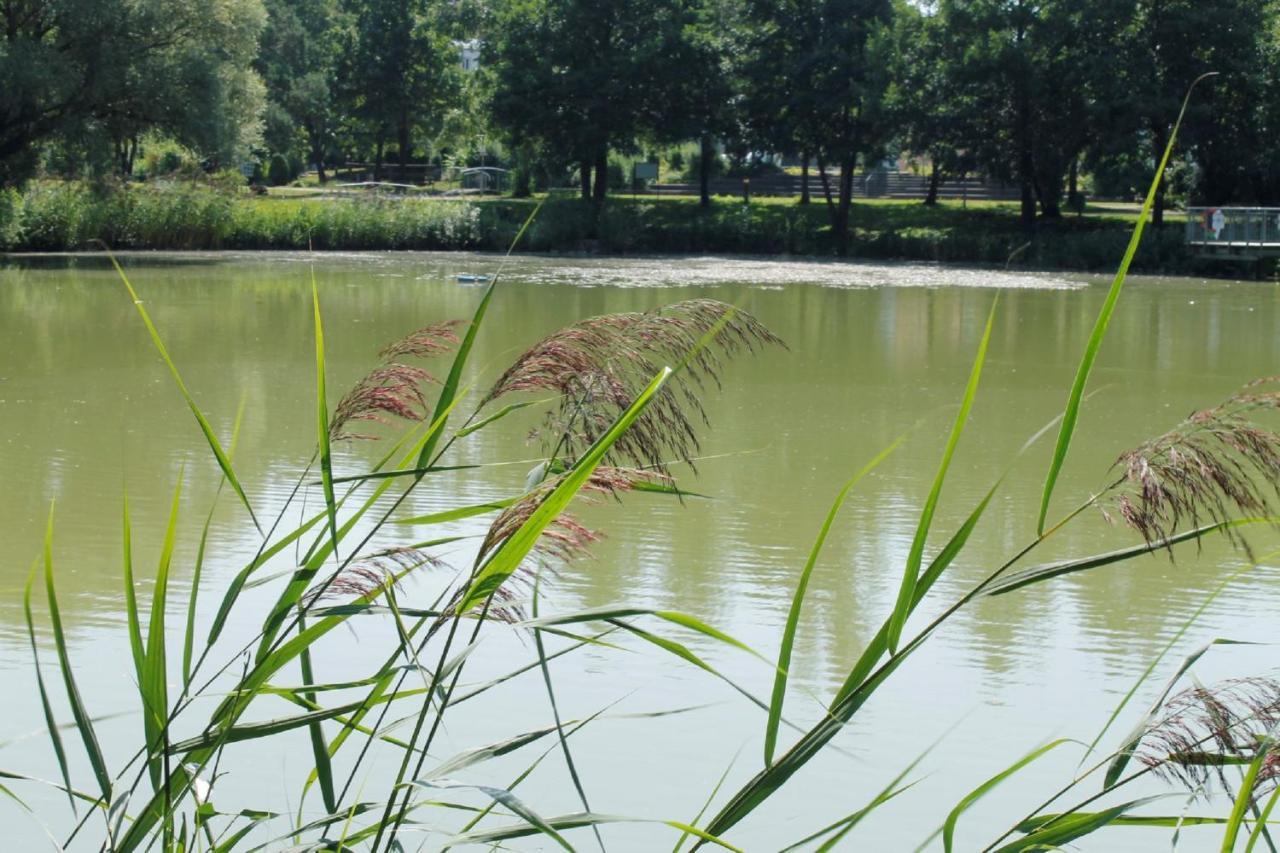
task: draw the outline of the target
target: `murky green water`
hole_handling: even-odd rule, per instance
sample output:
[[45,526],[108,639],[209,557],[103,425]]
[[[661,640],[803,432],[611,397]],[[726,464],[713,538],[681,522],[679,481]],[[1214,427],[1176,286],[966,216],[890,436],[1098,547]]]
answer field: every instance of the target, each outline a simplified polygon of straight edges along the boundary
[[[622,603],[692,612],[773,657],[798,573],[831,500],[845,479],[894,438],[919,423],[902,450],[859,487],[841,515],[812,581],[795,654],[795,692],[787,713],[810,724],[834,689],[892,604],[917,518],[993,297],[1001,298],[983,387],[942,498],[933,548],[962,521],[1024,441],[1059,411],[1106,284],[1068,275],[1023,275],[939,268],[716,260],[517,260],[492,309],[467,377],[482,386],[539,336],[580,317],[703,296],[734,302],[755,313],[791,345],[729,367],[723,391],[708,398],[703,460],[682,485],[712,497],[683,504],[644,494],[586,509],[585,519],[607,533],[593,560],[568,568],[549,590],[544,611]],[[77,673],[95,714],[111,715],[135,707],[121,606],[119,504],[128,487],[140,573],[152,571],[174,482],[185,476],[173,627],[180,624],[199,528],[218,484],[214,464],[118,280],[95,260],[16,263],[0,269],[0,682],[6,695],[2,742],[42,725],[21,613],[21,586],[38,551],[49,502],[56,501],[55,559]],[[1091,740],[1121,696],[1182,623],[1241,560],[1214,543],[1201,552],[1109,568],[981,603],[959,615],[880,692],[841,738],[731,838],[752,851],[775,849],[861,806],[924,749],[923,783],[868,820],[852,849],[912,849],[967,790],[1051,736]],[[310,457],[313,422],[313,361],[307,259],[291,254],[133,257],[130,274],[198,401],[224,435],[242,397],[246,408],[236,463],[256,507],[271,516]],[[1103,484],[1115,455],[1258,376],[1280,373],[1280,289],[1260,282],[1134,279],[1127,288],[1098,365],[1074,452],[1058,490],[1060,513]],[[730,780],[741,783],[759,768],[764,715],[724,684],[649,647],[626,642],[560,659],[553,670],[564,716],[583,718],[616,701],[610,716],[711,704],[667,719],[602,718],[573,737],[579,768],[595,811],[689,820],[736,754]],[[457,272],[492,272],[498,259],[481,255],[326,255],[315,265],[328,333],[331,389],[343,389],[369,367],[381,345],[426,322],[471,316],[482,290],[455,282]],[[932,593],[934,613],[1030,538],[1050,441],[1041,441],[1014,470],[958,564]],[[460,445],[457,464],[512,462],[431,479],[403,510],[411,515],[518,493],[535,450],[523,441],[538,409]],[[1172,651],[1162,670],[1211,636],[1274,640],[1280,580],[1268,562],[1230,585]],[[433,751],[441,756],[550,722],[543,683],[533,672],[464,707]],[[219,808],[293,804],[310,759],[304,737],[284,749],[229,752]],[[959,836],[965,849],[981,848],[1072,774],[1081,753],[1061,749],[966,815]],[[213,522],[200,618],[203,631],[226,582],[258,546],[252,530],[224,494]],[[324,680],[371,670],[384,635],[366,625],[332,635],[317,655]],[[671,628],[674,635],[753,693],[767,696],[772,674],[764,664]],[[554,753],[519,790],[544,815],[581,808]],[[1039,558],[1104,550],[1133,540],[1091,514],[1065,531]],[[531,642],[494,632],[468,667],[473,682],[536,659]],[[48,743],[37,736],[0,746],[0,768],[57,776]],[[1268,653],[1237,648],[1213,652],[1197,670],[1204,680],[1269,668]],[[1168,830],[1113,829],[1085,849],[1167,849]],[[675,843],[669,829],[610,826],[611,849],[645,850]],[[141,721],[126,715],[99,724],[111,759],[122,763]],[[479,521],[393,530],[389,545],[479,531]],[[536,753],[470,772],[466,780],[506,784]],[[22,789],[57,830],[71,825],[59,795]],[[3,799],[0,814],[26,846],[41,844],[38,826]],[[383,448],[368,444],[340,452],[337,467],[355,473]],[[1119,723],[1113,744],[1164,679],[1157,677]],[[1183,849],[1211,848],[1216,831],[1190,829]],[[466,540],[440,552],[465,566]],[[457,825],[450,815],[422,815],[429,824]]]

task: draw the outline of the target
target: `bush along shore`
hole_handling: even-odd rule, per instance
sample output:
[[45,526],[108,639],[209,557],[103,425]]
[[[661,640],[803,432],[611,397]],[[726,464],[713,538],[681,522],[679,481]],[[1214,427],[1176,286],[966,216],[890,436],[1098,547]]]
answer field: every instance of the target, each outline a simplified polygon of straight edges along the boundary
[[[366,198],[353,199],[252,197],[196,183],[153,184],[103,190],[80,182],[36,182],[23,191],[0,190],[0,252],[80,251],[101,248],[167,250],[501,250],[507,246],[536,201],[530,199]],[[717,253],[823,256],[835,254],[830,219],[822,199],[805,206],[790,200],[760,200],[747,204],[723,197],[704,210],[692,199],[617,197],[598,205],[567,195],[550,198],[524,240],[529,251],[608,254]],[[852,257],[1092,271],[1107,269],[1124,249],[1133,220],[1131,214],[1091,215],[1044,222],[1033,235],[1021,230],[1013,206],[927,207],[918,203],[875,201],[854,205]],[[1173,273],[1211,272],[1185,249],[1179,224],[1151,232],[1133,261],[1135,270]]]

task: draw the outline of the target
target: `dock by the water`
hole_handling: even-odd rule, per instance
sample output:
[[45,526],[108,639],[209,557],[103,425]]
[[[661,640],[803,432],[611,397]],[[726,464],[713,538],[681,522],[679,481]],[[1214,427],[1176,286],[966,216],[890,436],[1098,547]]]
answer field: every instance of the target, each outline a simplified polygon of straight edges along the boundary
[[1202,257],[1245,260],[1280,258],[1280,207],[1188,207],[1185,229],[1187,245]]

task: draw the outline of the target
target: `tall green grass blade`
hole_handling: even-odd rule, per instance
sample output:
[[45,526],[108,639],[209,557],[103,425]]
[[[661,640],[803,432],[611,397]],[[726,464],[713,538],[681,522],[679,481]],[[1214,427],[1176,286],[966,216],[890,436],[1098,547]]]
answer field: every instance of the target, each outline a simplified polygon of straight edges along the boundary
[[[708,842],[737,853],[743,853],[737,847],[704,831],[678,821],[649,819],[592,813],[577,813],[544,819],[546,824],[558,831],[609,823],[639,823],[662,824],[698,837],[704,842]],[[458,846],[464,844],[495,844],[502,841],[538,834],[541,830],[528,824],[510,826],[456,835],[446,840],[445,846]]]
[[[590,812],[592,810],[570,749],[560,713],[541,630],[534,629],[533,634],[539,667],[552,712],[558,740],[565,762],[566,768],[584,811]],[[539,617],[540,584],[542,575],[540,570],[535,576],[532,592],[531,614],[535,619]],[[605,847],[598,827],[592,827],[599,847],[604,851]]]
[[[718,795],[734,766],[741,751],[733,756],[733,757],[722,773],[698,812],[688,824],[696,827]],[[689,837],[689,833],[682,833],[671,853],[679,853]]]
[[497,412],[458,430],[456,434],[456,438],[461,438],[481,430],[490,425],[521,409],[552,401],[549,399],[516,402],[505,406]]
[[[183,647],[183,688],[189,687],[194,655],[194,641],[197,607],[209,534],[217,504],[226,480],[225,476],[220,479],[202,529],[193,570],[189,595]],[[228,457],[234,459],[247,398],[242,395],[233,426]]]
[[900,784],[907,774],[918,765],[923,758],[924,753],[914,760],[874,797],[868,804],[796,842],[782,849],[779,853],[788,853],[825,837],[825,841],[816,850],[827,851],[832,849],[870,813],[892,799],[914,786],[915,782],[905,785]]
[[[322,799],[327,813],[337,812],[337,808],[330,755],[320,720],[315,720],[308,724],[308,734],[315,762],[315,773],[320,786]],[[314,703],[316,696],[307,689],[314,681],[310,650],[304,650],[299,656],[301,675],[304,687],[301,696],[304,700]],[[299,629],[305,629],[305,619],[299,617]],[[303,803],[300,800],[299,811]]]
[[[469,358],[476,337],[486,315],[502,273],[501,267],[486,289],[463,338],[436,402],[435,413],[450,409],[454,403],[465,366]],[[435,433],[420,450],[415,467],[422,468],[428,465],[436,449],[440,433]],[[541,209],[542,201],[531,212],[515,236],[507,252],[507,258],[512,253]]]
[[1032,751],[1008,767],[988,779],[960,800],[948,815],[940,831],[942,836],[945,853],[950,853],[954,848],[954,834],[960,816],[979,800],[1004,781],[1026,766],[1062,744],[1074,741],[1065,738],[1055,740]]
[[1072,558],[1034,566],[1017,572],[1012,572],[990,585],[983,593],[989,596],[998,596],[1066,574],[1087,570],[1126,561],[1141,555],[1158,551],[1185,542],[1199,539],[1209,534],[1236,527],[1262,523],[1275,523],[1275,519],[1267,518],[1239,519],[1202,526],[1164,539],[1086,557]]
[[311,278],[314,321],[316,375],[316,415],[317,439],[324,497],[333,547],[332,552],[336,560],[338,553],[337,511],[333,479],[326,387],[325,352],[323,325],[314,270],[312,269]]
[[267,549],[237,573],[228,587],[210,629],[207,641],[210,645],[217,640],[235,603],[252,574],[284,550],[297,541],[319,522],[326,518],[326,511],[320,511]]
[[245,507],[256,529],[261,534],[262,530],[246,494],[227,456],[208,421],[195,402],[162,340],[149,314],[115,256],[108,250],[107,255],[130,295],[149,333],[153,343],[169,370],[177,386],[198,424],[223,473]]
[[[1269,732],[1258,746],[1255,757],[1250,763],[1242,781],[1229,816],[1221,847],[1222,853],[1232,853],[1235,849],[1239,832],[1254,801],[1254,796],[1260,773],[1264,765],[1271,756],[1271,746],[1274,742],[1274,732]],[[1259,826],[1266,825],[1260,821]]]
[[110,775],[89,714],[86,709],[74,678],[55,587],[52,550],[54,509],[51,503],[43,547],[44,571],[47,600],[57,655],[73,717],[76,723],[90,763],[102,794],[103,801],[110,802],[112,787]]
[[498,547],[477,573],[456,607],[456,613],[465,613],[492,595],[518,567],[532,549],[545,528],[563,511],[594,471],[610,448],[640,415],[673,373],[670,367],[661,370],[648,386],[601,437],[594,443],[516,531]]
[[904,439],[900,437],[878,454],[851,478],[847,481],[837,495],[825,519],[800,575],[784,629],[778,657],[774,685],[766,725],[764,745],[764,762],[766,766],[772,763],[784,701],[793,645],[809,580],[836,518],[847,496],[856,484],[896,450]]
[[[1118,826],[1175,828],[1192,826],[1224,825],[1228,822],[1228,818],[1209,816],[1174,815],[1151,815],[1145,816],[1121,815],[1111,820],[1109,826]],[[1017,828],[1018,831],[1029,832],[1058,820],[1064,816],[1060,814],[1044,814],[1020,823]]]
[[50,739],[73,814],[77,813],[65,750],[43,677],[35,634],[31,603],[31,595],[36,573],[36,567],[33,563],[24,588],[23,604],[39,695]]
[[122,514],[123,568],[124,593],[127,627],[136,679],[141,683],[145,666],[145,651],[142,640],[132,561],[131,526],[128,497],[126,492],[123,499]]
[[148,768],[155,791],[161,790],[164,771],[164,739],[167,733],[168,717],[167,661],[165,632],[168,582],[175,541],[182,487],[183,474],[180,473],[173,495],[153,591],[146,641],[146,651],[142,678],[139,685],[143,705],[144,725],[148,756]]
[[1135,224],[1129,243],[1087,343],[1067,400],[1059,433],[1042,493],[1036,532],[1043,535],[1051,498],[1070,446],[1086,386],[1123,287],[1131,263],[1135,255],[1151,212],[1193,90],[1200,81],[1215,74],[1211,72],[1198,78],[1189,87]]
[[419,787],[445,789],[470,789],[478,791],[504,806],[517,816],[523,819],[540,832],[553,840],[562,848],[573,853],[574,849],[566,840],[535,811],[509,790],[485,785],[467,784],[446,779],[434,779],[432,780],[415,780],[412,784]]
[[1153,796],[1127,802],[1099,812],[1077,812],[1058,817],[1021,838],[999,848],[995,853],[1020,853],[1056,849],[1114,823],[1131,810],[1161,798],[1160,796]]
[[1280,788],[1276,788],[1271,794],[1263,808],[1256,818],[1255,825],[1248,839],[1245,849],[1245,853],[1252,853],[1257,843],[1264,835],[1270,815],[1280,797]]
[[479,504],[460,507],[435,513],[393,520],[394,524],[403,524],[428,525],[463,519],[492,512],[511,507],[519,498],[508,498]]
[[924,547],[950,464],[969,415],[979,384],[998,304],[998,297],[992,305],[957,416],[947,441],[941,461],[932,486],[922,510],[921,517],[910,549],[899,592],[889,623],[887,644],[890,655],[896,653],[903,628],[914,605],[914,593],[923,559]]

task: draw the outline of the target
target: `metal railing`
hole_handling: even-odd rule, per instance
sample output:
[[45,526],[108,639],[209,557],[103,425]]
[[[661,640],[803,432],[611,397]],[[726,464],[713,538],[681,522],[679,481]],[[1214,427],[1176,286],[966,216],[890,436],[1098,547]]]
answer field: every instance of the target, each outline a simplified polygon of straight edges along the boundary
[[1192,207],[1187,209],[1185,231],[1187,244],[1206,246],[1240,247],[1270,245],[1280,245],[1280,207]]

